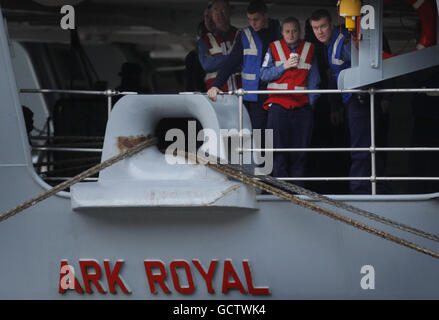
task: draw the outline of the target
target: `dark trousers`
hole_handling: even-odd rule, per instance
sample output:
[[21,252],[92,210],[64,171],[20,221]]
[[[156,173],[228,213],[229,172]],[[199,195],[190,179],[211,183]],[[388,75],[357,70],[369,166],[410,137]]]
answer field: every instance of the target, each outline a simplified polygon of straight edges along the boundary
[[[350,134],[350,144],[351,148],[355,148],[370,147],[371,143],[370,103],[368,98],[361,102],[355,94],[345,105],[347,111]],[[350,177],[371,177],[371,156],[370,152],[351,152],[351,158]],[[384,141],[386,132],[382,132],[382,128],[379,127],[383,116],[380,106],[380,99],[375,99],[375,121],[376,145]],[[367,181],[350,181],[350,194],[371,194],[371,182]],[[377,175],[381,176],[385,174],[385,158],[383,153],[376,153],[376,171]],[[377,183],[377,194],[386,194],[390,193],[389,185],[385,182],[381,181]]]
[[[267,129],[273,129],[273,148],[304,148],[309,147],[313,128],[313,115],[311,105],[306,105],[302,107],[292,109],[288,109],[276,104],[272,104],[268,112]],[[306,161],[306,152],[275,152],[273,155],[273,169],[272,176],[277,177],[303,177]],[[295,184],[303,186],[304,182],[296,182]]]
[[[350,134],[350,148],[370,147],[371,142],[370,127],[370,107],[365,103],[360,103],[356,95],[353,95],[345,104],[348,119]],[[371,157],[369,152],[351,152],[351,158],[350,177],[371,177]],[[350,192],[353,194],[371,194],[371,183],[367,181],[350,181]]]
[[263,103],[264,101],[253,102],[245,101],[244,104],[249,114],[250,120],[251,118],[252,129],[260,129],[264,130],[266,128],[268,111],[263,108]]
[[[412,143],[412,147],[439,147],[439,130],[438,125],[439,121],[439,117],[432,114],[427,114],[423,116],[415,116],[413,120]],[[409,175],[417,177],[439,177],[439,152],[432,152],[411,152],[409,159]],[[431,193],[439,191],[439,181],[413,181],[409,183],[409,191],[412,193]],[[417,104],[412,107],[417,107]],[[435,105],[436,109],[439,106]]]
[[[255,144],[251,147],[259,149],[260,148],[265,148],[265,130],[267,125],[267,121],[268,111],[263,108],[263,105],[265,96],[259,95],[257,100],[259,101],[255,102],[243,101],[246,108],[250,118],[252,126],[252,129],[262,129],[261,136],[261,140],[260,145],[254,140]],[[265,155],[264,151],[261,155]]]

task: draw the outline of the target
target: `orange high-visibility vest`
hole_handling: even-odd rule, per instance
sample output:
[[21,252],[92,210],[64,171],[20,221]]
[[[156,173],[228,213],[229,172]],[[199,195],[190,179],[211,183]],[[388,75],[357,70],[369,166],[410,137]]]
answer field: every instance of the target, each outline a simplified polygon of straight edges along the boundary
[[[210,56],[225,55],[229,55],[232,49],[236,39],[238,33],[238,29],[232,27],[232,31],[225,40],[220,37],[209,32],[204,35],[203,38],[209,50]],[[235,90],[241,87],[241,77],[239,73],[231,75],[227,81],[221,89],[221,90],[225,92],[231,90]],[[207,88],[209,90],[216,79],[219,70],[205,74],[205,80]]]
[[[307,85],[307,79],[312,63],[314,51],[314,45],[299,39],[299,43],[295,53],[300,55],[298,67],[286,70],[280,78],[267,84],[267,90],[305,90]],[[307,94],[269,94],[269,97],[264,104],[264,109],[269,109],[270,104],[275,103],[280,105],[288,109],[303,106],[309,103],[309,98]],[[292,53],[284,39],[281,39],[270,44],[271,51],[273,60],[276,66],[284,64]]]

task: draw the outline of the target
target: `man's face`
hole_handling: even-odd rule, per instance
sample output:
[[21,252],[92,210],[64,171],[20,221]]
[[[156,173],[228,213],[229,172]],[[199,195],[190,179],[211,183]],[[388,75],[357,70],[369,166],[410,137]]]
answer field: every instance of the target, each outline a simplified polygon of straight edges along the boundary
[[227,29],[230,25],[230,9],[226,3],[220,1],[214,3],[211,8],[212,15],[212,19],[217,29],[223,30]]
[[263,28],[267,28],[268,26],[268,14],[266,13],[263,14],[259,13],[255,13],[253,14],[247,13],[249,24],[255,31],[258,31],[262,29]]
[[282,31],[282,35],[287,44],[292,45],[296,43],[299,39],[300,35],[300,31],[298,27],[295,23],[291,22],[283,24]]
[[215,24],[212,19],[211,13],[209,9],[206,9],[204,12],[204,24],[206,28],[209,32],[213,32],[215,29]]
[[313,21],[315,20],[310,20],[311,26],[316,37],[320,42],[324,43],[328,41],[331,37],[332,33],[332,25],[327,17],[324,17],[319,20]]

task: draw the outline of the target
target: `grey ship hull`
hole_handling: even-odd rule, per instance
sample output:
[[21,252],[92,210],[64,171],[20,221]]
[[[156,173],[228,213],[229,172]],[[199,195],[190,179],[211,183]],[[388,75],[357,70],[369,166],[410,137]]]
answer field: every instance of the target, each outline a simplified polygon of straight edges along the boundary
[[[72,190],[72,199],[65,193],[52,197],[0,223],[0,299],[323,299],[439,299],[439,260],[390,242],[271,196],[255,196],[254,190],[239,184],[232,186],[234,191],[225,193],[233,182],[202,168],[160,168],[160,164],[147,171],[151,158],[160,159],[158,152],[150,149],[135,159],[125,161],[102,172],[97,184],[80,184]],[[0,94],[2,101],[0,130],[0,212],[8,209],[50,188],[35,174],[30,157],[30,150],[3,26],[0,22]],[[204,97],[166,96],[139,96],[120,99],[112,113],[105,137],[103,160],[117,153],[115,137],[147,134],[162,115],[187,115],[189,109],[180,106],[189,105],[205,128],[237,128],[224,108],[236,108],[236,101],[226,101],[221,105],[211,105]],[[432,233],[439,231],[438,194],[417,197],[389,196],[344,197],[349,203]],[[63,262],[73,266],[80,286],[84,292],[89,284],[92,293],[79,293],[74,289],[60,290]],[[176,171],[184,177],[177,181],[187,189],[200,190],[199,197],[185,197],[181,190],[158,199],[150,196],[177,186]],[[411,237],[407,238],[438,252],[439,245]],[[215,267],[206,282],[196,265],[198,261],[206,274],[210,266]],[[105,271],[105,264],[114,272],[117,261],[121,269],[108,277]],[[164,268],[150,268],[149,279],[145,267],[152,262]],[[112,278],[115,285],[116,294],[111,293],[107,278]],[[124,284],[130,293],[124,293],[118,281]],[[208,181],[223,181],[212,186]],[[208,285],[211,281],[213,292],[209,293]],[[142,190],[141,185],[156,189]],[[250,123],[245,113],[245,125]],[[104,293],[98,292],[98,283]],[[81,272],[81,262],[86,272]]]
[[[258,203],[260,210],[205,208],[159,208],[97,209],[75,212],[70,209],[70,200],[59,197],[54,197],[0,224],[0,251],[1,299],[248,299],[438,299],[439,293],[438,260],[371,235],[270,196],[260,196]],[[349,203],[432,232],[437,230],[437,198],[418,200],[381,200],[372,199]],[[90,282],[93,293],[80,294],[74,290],[68,290],[63,294],[59,293],[61,261],[66,260],[73,266],[80,284],[85,290],[78,260],[94,259],[99,263],[102,273],[101,284],[106,293],[99,293],[96,287]],[[192,294],[182,294],[176,290],[170,272],[170,262],[185,259],[190,267],[195,289]],[[166,267],[166,284],[171,293],[166,295],[156,282],[156,294],[152,293],[145,270],[144,260],[151,261],[161,260]],[[42,190],[29,182],[24,190],[12,184],[7,188],[2,184],[2,194],[10,197],[2,197],[1,208],[6,208]],[[131,292],[127,295],[116,285],[117,294],[110,294],[103,264],[104,260],[109,260],[112,269],[117,260],[124,260],[119,274]],[[226,295],[222,293],[224,262],[230,260],[247,293],[243,294],[237,289],[229,289]],[[213,294],[207,292],[206,282],[193,264],[194,259],[199,261],[206,272],[212,260],[219,260],[212,280]],[[242,263],[247,260],[251,269],[253,286],[269,288],[269,295],[250,294]],[[363,289],[361,268],[366,265],[373,266],[375,273],[375,289]],[[181,269],[178,273],[182,288],[188,284],[187,275]],[[2,168],[2,177],[6,170],[9,176],[14,170]],[[14,180],[26,174],[15,172]]]

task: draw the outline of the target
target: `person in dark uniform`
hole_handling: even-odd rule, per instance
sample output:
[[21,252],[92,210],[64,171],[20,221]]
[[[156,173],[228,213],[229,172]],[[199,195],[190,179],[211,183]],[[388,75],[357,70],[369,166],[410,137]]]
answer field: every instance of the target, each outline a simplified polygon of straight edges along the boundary
[[[439,147],[439,93],[415,93],[412,100],[413,127],[412,136],[412,147]],[[410,154],[409,163],[410,176],[429,177],[439,177],[439,151],[426,152],[413,152]],[[418,88],[439,88],[439,66],[437,66],[416,72],[410,75]],[[428,193],[439,192],[439,181],[415,181],[409,183],[409,191],[413,193]]]
[[[341,96],[332,94],[322,94],[316,99],[313,111],[314,117],[314,123],[311,144],[311,148],[349,147],[349,130],[344,115],[344,111]],[[344,152],[313,152],[308,154],[307,176],[315,176],[319,177],[336,176],[344,177],[349,175],[349,168],[350,158],[348,153]],[[325,51],[324,44],[317,40],[308,18],[305,24],[305,34],[304,39],[314,44],[315,48],[314,54],[316,58],[320,76],[320,89],[337,89],[336,83],[333,80],[332,74]],[[306,185],[308,188],[323,194],[345,194],[349,192],[349,186],[347,181],[333,182],[310,181]]]
[[[328,11],[321,9],[314,12],[310,18],[311,26],[316,37],[324,46],[325,56],[332,72],[329,82],[337,83],[338,77],[341,71],[351,67],[351,37],[347,30],[342,26],[335,27],[332,22],[332,19]],[[350,136],[350,148],[359,148],[370,147],[371,143],[371,139],[370,107],[368,96],[359,94],[343,93],[342,100],[345,111],[347,114]],[[369,152],[351,152],[351,164],[349,173],[351,177],[371,177],[371,157]],[[368,181],[362,181],[354,180],[350,182],[350,193],[355,194],[367,194],[371,193],[371,183]],[[377,184],[378,189],[378,193],[388,193],[388,189],[385,184]],[[377,160],[377,168],[378,174],[382,173],[381,162]]]
[[[246,90],[266,90],[266,83],[259,80],[259,73],[263,59],[271,42],[281,39],[280,24],[278,20],[274,20],[269,18],[267,6],[262,0],[254,0],[249,3],[247,10],[247,16],[250,25],[242,30],[238,35],[234,46],[230,54],[220,69],[215,81],[212,85],[208,92],[208,96],[211,100],[216,101],[218,93],[231,74],[234,73],[237,67],[242,66],[242,87]],[[263,108],[263,104],[267,98],[267,95],[246,94],[243,99],[245,106],[249,114],[253,129],[265,129],[267,121],[267,111]]]

